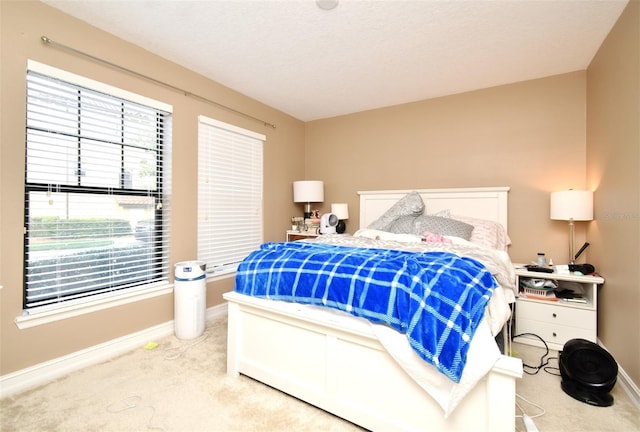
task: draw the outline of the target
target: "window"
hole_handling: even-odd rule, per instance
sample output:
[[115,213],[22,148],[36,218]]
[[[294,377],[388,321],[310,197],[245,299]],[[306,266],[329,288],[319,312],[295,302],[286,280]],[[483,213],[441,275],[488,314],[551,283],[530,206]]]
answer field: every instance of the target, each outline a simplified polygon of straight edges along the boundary
[[265,136],[221,122],[200,116],[199,121],[198,154],[198,259],[207,263],[207,275],[217,275],[235,271],[240,261],[262,243],[262,198],[263,148]]
[[169,283],[168,246],[169,205],[166,191],[170,190],[169,171],[167,167],[170,132],[170,111],[147,105],[148,100],[69,73],[31,62],[27,75],[27,114],[26,129],[24,309],[28,312],[109,297],[153,284]]

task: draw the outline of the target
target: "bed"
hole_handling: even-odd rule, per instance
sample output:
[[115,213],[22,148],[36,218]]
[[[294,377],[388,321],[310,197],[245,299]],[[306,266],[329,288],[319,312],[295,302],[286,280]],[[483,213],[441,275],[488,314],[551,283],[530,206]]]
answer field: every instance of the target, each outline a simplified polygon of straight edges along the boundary
[[[230,375],[244,374],[363,427],[375,431],[437,430],[442,431],[513,431],[515,427],[515,383],[522,375],[522,361],[497,352],[486,372],[465,382],[468,365],[459,382],[452,382],[426,363],[406,363],[390,349],[406,350],[406,346],[391,347],[395,342],[394,330],[336,310],[254,297],[233,291],[223,294],[228,303],[228,331],[227,370]],[[424,213],[437,214],[445,212],[463,217],[494,221],[507,228],[507,208],[508,187],[493,188],[428,189],[416,191],[424,203]],[[406,190],[360,192],[360,226],[363,232],[411,191]],[[479,354],[484,348],[470,348],[469,356]],[[470,346],[481,347],[475,342],[481,337],[474,337]],[[440,395],[439,384],[445,384]],[[451,393],[455,395],[453,402],[449,401]],[[412,371],[411,367],[420,368],[419,372]]]

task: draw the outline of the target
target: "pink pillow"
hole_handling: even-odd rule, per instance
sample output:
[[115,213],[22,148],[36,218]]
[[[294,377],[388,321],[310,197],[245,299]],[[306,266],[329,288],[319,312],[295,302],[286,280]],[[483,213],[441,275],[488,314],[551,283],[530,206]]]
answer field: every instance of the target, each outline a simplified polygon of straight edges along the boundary
[[452,243],[452,240],[449,239],[439,234],[434,233],[427,231],[423,234],[422,239],[423,242],[438,243]]

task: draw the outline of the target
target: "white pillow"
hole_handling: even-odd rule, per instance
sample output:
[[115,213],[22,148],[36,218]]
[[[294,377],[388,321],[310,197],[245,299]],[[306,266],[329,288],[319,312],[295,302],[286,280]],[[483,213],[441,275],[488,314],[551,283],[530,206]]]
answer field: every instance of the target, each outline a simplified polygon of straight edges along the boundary
[[465,246],[474,245],[472,242],[456,236],[444,236],[445,238],[450,240],[453,244],[457,245],[461,245]]
[[398,233],[393,233],[385,231],[378,230],[365,228],[364,229],[357,230],[353,237],[364,237],[377,240],[387,240],[404,242],[411,243],[420,243],[422,240],[421,236],[414,235],[410,234]]
[[452,214],[450,217],[474,226],[469,242],[502,251],[507,251],[508,247],[511,243],[511,241],[503,226],[498,222],[482,219]]

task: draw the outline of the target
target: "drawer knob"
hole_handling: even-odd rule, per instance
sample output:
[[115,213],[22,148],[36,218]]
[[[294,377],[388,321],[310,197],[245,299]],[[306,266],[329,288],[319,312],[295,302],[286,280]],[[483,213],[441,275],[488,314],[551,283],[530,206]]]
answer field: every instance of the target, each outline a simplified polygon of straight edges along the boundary
[[558,335],[554,332],[552,333],[553,337],[556,337]]
[[557,316],[556,312],[555,314],[554,312],[552,315],[553,318],[556,318]]

